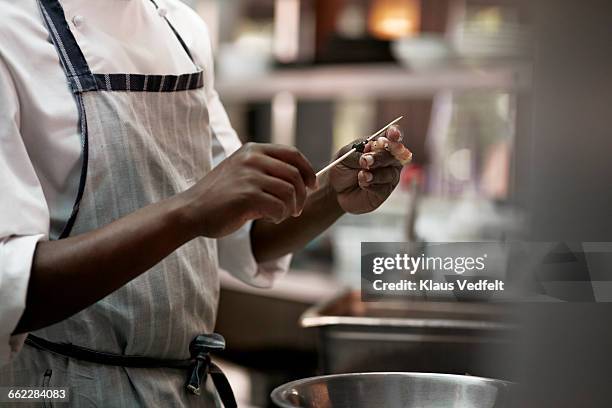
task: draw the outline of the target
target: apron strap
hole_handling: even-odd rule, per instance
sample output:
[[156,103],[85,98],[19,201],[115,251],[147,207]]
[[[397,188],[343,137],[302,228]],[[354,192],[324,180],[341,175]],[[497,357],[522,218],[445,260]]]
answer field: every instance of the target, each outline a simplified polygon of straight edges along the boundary
[[55,343],[29,333],[25,340],[25,344],[42,351],[46,351],[54,354],[73,359],[103,365],[133,368],[189,368],[193,366],[194,359],[180,360],[161,359],[142,356],[121,355],[117,354],[94,350],[68,343]]
[[237,408],[238,406],[230,383],[226,376],[219,366],[212,362],[210,362],[209,371],[214,385],[220,398],[223,403],[225,408]]
[[226,376],[219,366],[211,361],[210,352],[217,350],[222,350],[225,346],[225,341],[221,335],[217,334],[199,335],[190,344],[191,359],[181,360],[161,359],[142,356],[121,355],[107,352],[98,351],[67,343],[56,343],[30,334],[26,337],[25,344],[42,351],[50,352],[54,354],[73,359],[97,364],[121,367],[140,368],[183,368],[188,369],[186,389],[191,394],[200,395],[201,387],[205,380],[207,375],[210,375],[219,396],[225,408],[237,408],[237,403],[230,383]]
[[43,19],[48,29],[52,41],[57,51],[63,68],[71,89],[75,94],[94,90],[98,90],[95,79],[91,72],[86,60],[71,31],[66,20],[64,11],[58,0],[38,0]]
[[[58,0],[38,0],[43,19],[48,29],[52,41],[58,52],[63,69],[68,80],[72,92],[76,94],[91,91],[98,90],[97,81],[91,71],[82,51],[68,25],[63,8]],[[186,44],[178,32],[170,22],[166,16],[162,16],[178,40],[180,44],[196,68],[200,69],[193,57]],[[158,11],[159,7],[155,0],[150,0]]]
[[[200,68],[194,59],[189,49],[183,39],[175,28],[172,24],[168,19],[166,15],[163,15],[164,20],[165,20],[172,31],[178,40],[184,50],[192,62],[196,67],[199,71]],[[160,9],[158,4],[156,0],[150,0],[153,4],[158,11]]]
[[68,26],[63,9],[58,0],[38,0],[39,7],[41,12],[43,21],[47,27],[51,41],[55,47],[70,88],[75,98],[79,114],[79,123],[81,136],[82,168],[77,195],[71,214],[66,224],[61,231],[50,231],[50,239],[61,239],[68,236],[75,222],[79,207],[84,191],[87,174],[88,152],[88,142],[84,107],[81,93],[98,89],[95,78],[91,72],[83,54]]

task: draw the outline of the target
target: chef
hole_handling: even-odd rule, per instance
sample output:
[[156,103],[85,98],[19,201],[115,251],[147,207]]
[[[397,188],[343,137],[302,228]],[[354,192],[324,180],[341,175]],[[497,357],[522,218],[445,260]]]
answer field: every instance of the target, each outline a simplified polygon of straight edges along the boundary
[[[215,392],[189,393],[186,389],[186,371],[176,362],[191,361],[190,345],[197,336],[213,333],[219,290],[218,269],[224,268],[252,285],[266,287],[288,268],[290,254],[328,227],[345,212],[364,213],[376,209],[397,185],[401,166],[388,152],[355,153],[318,181],[308,160],[294,148],[268,144],[240,144],[214,88],[213,63],[208,32],[200,17],[178,0],[0,0],[0,279],[0,386],[70,387],[71,406],[202,406]],[[204,336],[203,343],[214,345],[218,338]],[[386,136],[399,137],[399,130],[391,127]]]

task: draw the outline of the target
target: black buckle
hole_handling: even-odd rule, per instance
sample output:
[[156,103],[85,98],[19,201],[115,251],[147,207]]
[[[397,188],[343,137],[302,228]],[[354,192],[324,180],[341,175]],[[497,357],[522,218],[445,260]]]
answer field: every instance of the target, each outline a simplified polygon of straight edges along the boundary
[[191,341],[189,348],[191,356],[195,361],[186,387],[189,392],[196,395],[201,395],[201,385],[205,380],[211,363],[210,352],[224,350],[225,348],[225,339],[220,334],[214,333],[209,335],[199,335]]
[[209,335],[200,335],[193,339],[189,347],[191,356],[195,361],[186,387],[189,392],[196,395],[201,395],[201,385],[205,380],[207,375],[210,374],[213,381],[214,385],[225,408],[237,408],[237,403],[230,384],[222,370],[215,364],[211,361],[210,352],[217,351],[225,349],[225,339],[219,334],[214,333]]

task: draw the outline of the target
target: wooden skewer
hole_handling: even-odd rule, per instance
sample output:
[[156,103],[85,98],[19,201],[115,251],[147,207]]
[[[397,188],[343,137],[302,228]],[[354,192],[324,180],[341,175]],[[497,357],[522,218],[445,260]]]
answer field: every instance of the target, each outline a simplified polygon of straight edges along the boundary
[[[318,172],[316,174],[317,177],[319,177],[327,172],[335,166],[343,161],[353,153],[357,150],[353,148],[343,155],[329,164]],[[400,121],[404,116],[400,116],[366,139],[368,141],[370,141],[384,132],[390,127]]]

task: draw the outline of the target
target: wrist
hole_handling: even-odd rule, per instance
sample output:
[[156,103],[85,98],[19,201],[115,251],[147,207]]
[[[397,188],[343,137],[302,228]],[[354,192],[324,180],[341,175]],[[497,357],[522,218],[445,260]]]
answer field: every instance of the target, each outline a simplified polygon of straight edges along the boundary
[[317,190],[321,192],[322,199],[329,213],[339,217],[345,214],[345,210],[340,206],[338,199],[338,195],[332,184],[328,173],[320,177],[319,184],[319,190]]
[[167,221],[174,226],[182,239],[186,242],[191,240],[201,235],[201,232],[198,227],[201,221],[197,215],[195,200],[191,196],[190,191],[188,190],[165,201]]

